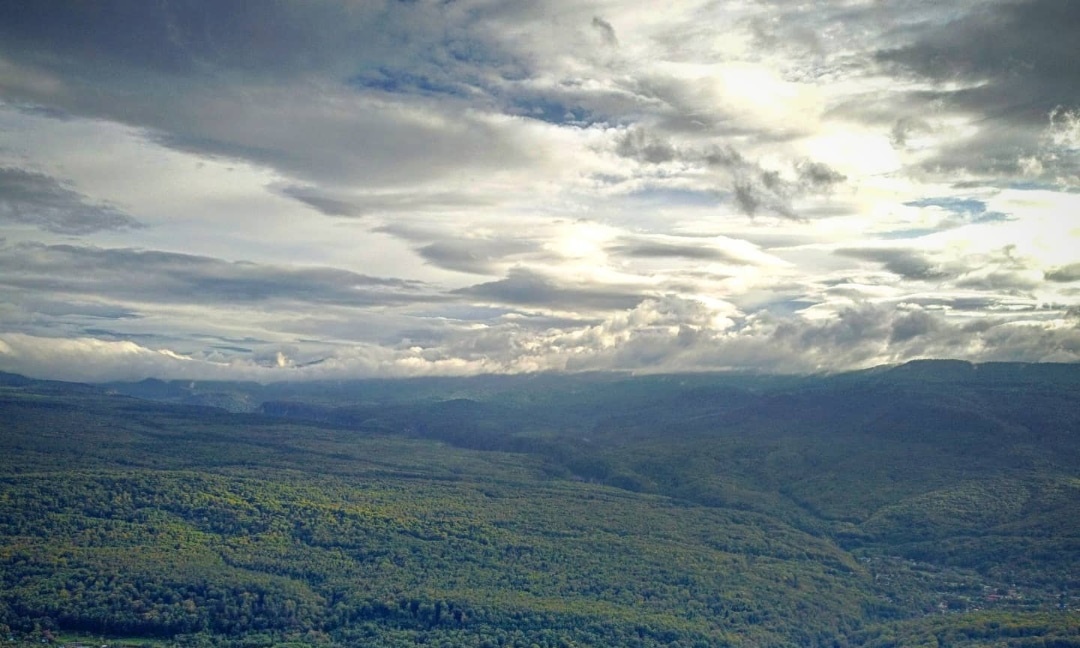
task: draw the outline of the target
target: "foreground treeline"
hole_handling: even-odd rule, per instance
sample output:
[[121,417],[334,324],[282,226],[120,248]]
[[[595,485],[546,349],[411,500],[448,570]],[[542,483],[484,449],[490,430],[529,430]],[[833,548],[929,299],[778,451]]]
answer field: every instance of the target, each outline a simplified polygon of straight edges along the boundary
[[[699,380],[596,385],[595,393],[492,391],[480,398],[361,403],[365,418],[354,425],[297,422],[26,383],[0,389],[0,629],[18,643],[70,633],[170,645],[603,646],[1080,646],[1080,478],[1076,452],[1080,398],[1068,380],[982,385],[904,383],[755,386],[749,391]],[[553,410],[549,401],[566,396],[566,408]]]
[[203,633],[236,637],[257,633],[312,639],[326,634],[340,642],[436,637],[456,645],[646,645],[740,643],[730,632],[818,644],[858,627],[866,571],[827,543],[752,514],[674,508],[662,501],[628,498],[600,487],[524,485],[516,482],[379,477],[350,482],[282,473],[270,477],[205,475],[187,471],[127,470],[27,475],[4,481],[3,549],[3,622],[20,633],[44,627],[106,635],[162,637]]

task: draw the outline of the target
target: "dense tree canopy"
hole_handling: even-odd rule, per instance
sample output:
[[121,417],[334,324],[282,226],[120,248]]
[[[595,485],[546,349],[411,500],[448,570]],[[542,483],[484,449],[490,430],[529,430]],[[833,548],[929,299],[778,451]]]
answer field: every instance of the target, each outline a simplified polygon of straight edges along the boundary
[[1080,536],[1080,370],[1041,379],[927,379],[925,366],[899,371],[801,381],[727,376],[425,383],[374,384],[313,396],[284,394],[307,407],[285,407],[280,394],[258,414],[130,398],[100,389],[8,379],[0,394],[0,622],[18,642],[68,633],[185,645],[686,646],[1079,646]]

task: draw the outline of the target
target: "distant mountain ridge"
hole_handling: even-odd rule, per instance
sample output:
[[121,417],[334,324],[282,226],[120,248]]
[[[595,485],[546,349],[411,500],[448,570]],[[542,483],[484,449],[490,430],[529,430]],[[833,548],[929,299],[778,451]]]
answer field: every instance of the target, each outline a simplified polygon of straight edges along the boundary
[[[456,393],[472,396],[508,391],[561,389],[568,391],[596,384],[681,381],[693,385],[728,385],[737,387],[774,389],[778,387],[861,383],[884,384],[895,382],[960,382],[972,384],[1017,384],[1048,383],[1080,385],[1080,363],[967,362],[962,360],[928,359],[847,372],[797,375],[748,372],[707,372],[682,374],[576,373],[546,373],[444,377],[374,378],[293,382],[286,381],[263,384],[246,381],[200,381],[150,378],[132,382],[85,383],[35,379],[12,373],[0,372],[0,385],[53,389],[97,389],[147,400],[216,406],[233,411],[257,411],[261,402],[272,401],[320,401],[330,404],[343,400],[354,404],[357,398],[370,402],[408,402],[425,399],[444,400]],[[411,390],[414,396],[401,397]]]

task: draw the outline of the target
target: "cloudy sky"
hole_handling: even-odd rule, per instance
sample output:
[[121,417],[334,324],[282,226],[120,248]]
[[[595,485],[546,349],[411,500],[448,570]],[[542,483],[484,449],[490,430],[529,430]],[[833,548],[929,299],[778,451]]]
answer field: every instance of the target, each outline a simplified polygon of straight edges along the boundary
[[669,371],[731,369],[795,372],[840,370],[926,357],[1036,361],[1080,361],[1080,38],[1080,3],[1067,0],[679,0],[667,3],[547,0],[295,0],[43,0],[0,3],[0,370],[64,379],[237,378],[261,380],[561,370]]

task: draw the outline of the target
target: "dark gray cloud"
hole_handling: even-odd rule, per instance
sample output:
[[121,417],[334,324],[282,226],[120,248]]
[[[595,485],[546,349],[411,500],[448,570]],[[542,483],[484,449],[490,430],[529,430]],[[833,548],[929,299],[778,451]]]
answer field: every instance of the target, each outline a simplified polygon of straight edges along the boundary
[[717,146],[709,149],[701,155],[701,159],[709,166],[732,169],[738,169],[748,165],[750,163],[741,154],[730,146]]
[[922,135],[927,135],[933,133],[933,127],[923,118],[911,116],[905,116],[896,120],[890,132],[892,144],[902,148],[906,147],[910,138]]
[[785,72],[789,78],[803,82],[826,81],[859,73],[867,66],[863,53],[868,49],[880,48],[882,43],[893,41],[896,33],[911,29],[914,24],[934,24],[956,11],[953,3],[939,3],[923,0],[910,0],[894,2],[836,3],[821,2],[809,4],[793,3],[782,0],[758,0],[761,12],[744,20],[758,50],[774,53],[783,52],[789,58]]
[[[0,88],[6,102],[28,103],[74,115],[108,119],[143,128],[160,143],[182,150],[254,161],[308,182],[383,187],[461,173],[464,168],[495,171],[522,165],[532,158],[532,149],[503,135],[507,125],[486,120],[487,92],[482,86],[513,72],[510,53],[492,50],[494,37],[469,8],[449,3],[347,3],[324,0],[308,3],[272,0],[254,5],[236,0],[205,4],[182,1],[107,0],[101,3],[0,3],[0,56],[6,65]],[[373,74],[392,80],[390,85],[364,81]],[[397,81],[412,78],[420,85],[398,87]]]
[[1066,283],[1080,281],[1080,263],[1075,263],[1055,268],[1045,274],[1045,278],[1050,281]]
[[450,270],[478,274],[492,274],[499,262],[518,255],[535,251],[539,248],[535,243],[508,239],[448,239],[421,246],[416,250],[424,259],[433,265]]
[[142,227],[137,220],[108,204],[94,203],[85,196],[68,187],[52,176],[17,168],[3,167],[0,171],[0,223],[31,225],[40,229],[58,234],[83,235],[106,230],[115,230]]
[[[453,211],[464,208],[488,206],[493,204],[491,199],[446,192],[385,192],[374,194],[355,194],[347,195],[310,186],[289,185],[277,189],[281,194],[301,202],[328,216],[361,217],[372,215],[387,215]],[[383,231],[394,233],[393,225],[389,227]]]
[[38,295],[50,294],[56,299],[64,295],[155,303],[200,304],[250,304],[276,302],[362,306],[403,303],[437,298],[424,293],[422,284],[410,281],[372,277],[334,268],[299,268],[226,261],[214,258],[165,252],[56,245],[24,244],[0,249],[0,285]]
[[[253,5],[242,0],[221,0],[210,4],[180,0],[141,2],[137,0],[102,0],[94,3],[4,2],[0,11],[0,36],[19,57],[43,65],[101,61],[103,68],[138,67],[169,75],[192,76],[232,68],[252,73],[280,74],[286,72],[297,74],[338,64],[342,50],[356,52],[360,39],[367,51],[388,55],[394,47],[408,47],[409,32],[397,19],[410,13],[422,28],[433,12],[427,7],[393,3],[388,8],[376,3],[349,4],[319,0],[305,3],[269,0]],[[62,59],[49,61],[49,53]]]
[[1080,4],[1058,0],[1008,0],[973,4],[966,13],[952,21],[913,31],[912,43],[878,52],[878,59],[899,69],[941,82],[961,80],[981,82],[978,87],[959,89],[950,98],[995,118],[1040,122],[1055,106],[1080,104],[1080,70],[1072,63],[1080,57],[1080,41],[1074,37],[1080,27]]
[[606,247],[605,252],[640,259],[663,258],[680,258],[694,260],[708,260],[736,264],[747,264],[746,260],[716,248],[698,244],[682,244],[660,241],[627,239],[623,242]]
[[[619,345],[596,349],[574,349],[565,366],[576,370],[626,368],[662,371],[725,367],[763,369],[785,373],[840,369],[930,357],[950,357],[977,360],[1000,359],[1030,359],[1066,361],[1080,357],[1080,329],[1049,329],[1036,323],[1018,324],[1005,317],[979,318],[977,322],[951,322],[944,313],[925,310],[911,304],[904,305],[859,303],[838,310],[827,318],[780,317],[764,311],[735,319],[734,326],[718,331],[702,325],[671,326],[663,319],[660,326],[623,331],[614,318],[596,332],[600,338],[618,333],[627,339]],[[646,301],[637,310],[657,310]],[[589,335],[574,338],[588,340]]]
[[591,25],[596,31],[600,33],[601,38],[605,45],[612,46],[618,46],[618,41],[615,30],[609,22],[595,15],[591,21]]
[[753,216],[765,211],[787,218],[797,218],[791,204],[791,197],[797,193],[797,188],[780,177],[779,173],[773,170],[767,170],[745,159],[743,155],[729,146],[711,148],[702,154],[701,159],[710,167],[723,170],[729,178],[732,198],[740,211],[746,215]]
[[849,353],[856,352],[861,347],[877,345],[893,336],[893,321],[896,314],[892,310],[870,304],[860,304],[841,309],[834,318],[819,322],[810,322],[794,319],[788,319],[781,322],[772,335],[773,339],[802,351],[815,350],[843,350]]
[[959,278],[955,283],[956,287],[980,290],[1012,292],[1020,294],[1037,288],[1042,282],[1041,277],[1037,277],[1029,272],[1005,269],[997,269],[990,272],[976,274]]
[[794,180],[782,177],[779,171],[767,169],[750,160],[729,145],[708,147],[703,149],[689,147],[679,148],[667,139],[643,128],[635,128],[627,131],[617,141],[615,152],[620,156],[646,164],[661,164],[677,160],[686,164],[702,166],[717,172],[719,188],[728,193],[739,211],[750,216],[766,213],[792,219],[799,218],[792,205],[792,200],[803,195],[826,193],[846,180],[845,176],[822,162],[802,159],[793,165]]
[[944,325],[942,319],[922,310],[918,310],[901,315],[892,321],[889,339],[891,343],[904,342],[931,334],[941,329]]
[[[1018,174],[1018,157],[1038,153],[1038,133],[1048,126],[1048,116],[1059,107],[1071,108],[1080,105],[1080,69],[1072,63],[1080,57],[1080,4],[1055,0],[1006,0],[973,4],[967,12],[945,23],[918,25],[908,32],[908,43],[879,51],[876,58],[895,73],[943,84],[959,84],[960,88],[922,91],[912,96],[913,104],[959,109],[983,116],[975,135],[954,143],[927,163],[932,168],[965,168],[979,172]],[[916,113],[901,116],[894,128],[894,139],[905,140],[908,134],[922,127]]]
[[0,316],[3,320],[3,331],[65,337],[72,336],[93,335],[104,327],[111,325],[140,327],[144,314],[135,308],[93,295],[68,296],[13,289],[0,283]]
[[313,187],[301,187],[289,186],[280,191],[285,195],[299,201],[328,216],[344,216],[348,217],[361,215],[361,211],[358,206],[346,200],[328,196]]
[[624,310],[635,307],[645,299],[646,295],[623,288],[614,288],[602,286],[573,287],[560,285],[552,279],[527,269],[518,268],[511,271],[506,278],[453,291],[457,294],[501,303],[533,306],[556,310],[583,310],[587,311]]
[[500,272],[499,265],[512,262],[524,255],[532,257],[547,256],[542,251],[539,243],[525,238],[505,236],[501,237],[464,237],[441,229],[413,227],[393,223],[373,228],[373,231],[389,234],[413,244],[416,252],[429,264],[448,270],[467,273],[492,275]]
[[988,329],[980,335],[987,349],[983,356],[986,361],[1037,361],[1075,362],[1080,353],[1080,326],[1059,329],[1031,326],[1011,326],[1003,324]]
[[929,261],[921,254],[913,250],[890,248],[843,248],[835,251],[839,255],[881,263],[885,269],[906,279],[919,280],[930,280],[947,278],[949,274]]
[[823,163],[809,160],[804,160],[796,164],[796,170],[800,184],[808,189],[818,191],[827,190],[846,180],[846,176],[840,173]]
[[835,317],[820,321],[790,319],[779,322],[764,339],[769,341],[774,362],[784,358],[793,363],[818,362],[819,368],[840,367],[895,362],[927,357],[969,358],[983,361],[1028,359],[1032,361],[1066,360],[1077,357],[1080,350],[1080,330],[1050,330],[1036,323],[1017,324],[1004,317],[986,317],[974,323],[952,322],[942,314],[903,306],[863,303],[839,310]]
[[[759,183],[752,180],[738,180],[733,187],[733,198],[740,211],[750,216],[754,216],[763,211],[767,211],[788,218],[795,218],[795,214],[792,208],[785,198],[769,190],[767,183]],[[766,179],[770,176],[761,176]]]
[[75,301],[58,301],[45,298],[27,299],[21,306],[27,311],[51,317],[63,317],[72,316],[100,320],[115,320],[136,319],[142,316],[139,312],[129,307],[110,303]]
[[618,139],[616,149],[618,155],[645,163],[658,164],[673,161],[679,154],[678,150],[668,141],[648,134],[644,129],[636,128],[628,131]]

